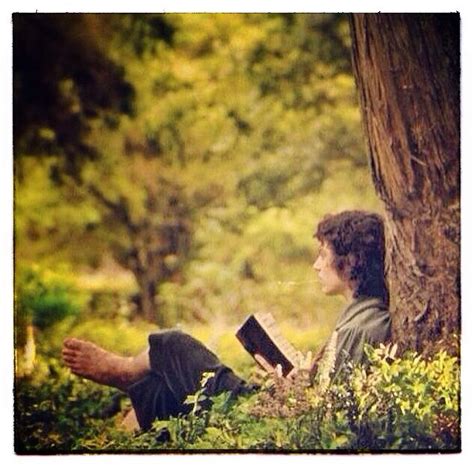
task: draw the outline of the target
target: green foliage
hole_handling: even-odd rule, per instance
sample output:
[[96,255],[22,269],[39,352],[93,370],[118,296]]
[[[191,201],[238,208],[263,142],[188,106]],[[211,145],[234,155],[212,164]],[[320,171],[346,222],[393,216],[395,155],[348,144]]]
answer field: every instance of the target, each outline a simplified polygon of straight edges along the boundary
[[[96,50],[99,70],[110,65],[110,78],[123,79],[134,88],[133,116],[99,111],[86,115],[80,104],[87,101],[77,80],[60,80],[63,97],[88,127],[63,144],[75,148],[78,138],[95,156],[81,158],[67,166],[59,147],[47,159],[20,146],[15,150],[22,159],[16,170],[16,258],[53,264],[59,259],[70,262],[76,270],[100,266],[109,256],[135,276],[134,293],[152,303],[146,315],[164,326],[188,319],[207,321],[233,303],[229,316],[240,318],[248,309],[268,307],[278,315],[302,318],[310,306],[308,287],[301,286],[295,299],[276,286],[279,282],[305,282],[314,222],[325,212],[348,207],[378,207],[366,166],[360,166],[365,153],[353,79],[350,72],[348,23],[344,15],[294,14],[152,14],[148,15],[64,15],[34,20],[26,16],[17,16],[16,27],[21,29],[29,21],[38,24],[47,20],[49,28],[67,36],[68,29],[82,32],[66,42],[75,51],[78,44],[86,44],[82,61],[87,62]],[[58,73],[77,69],[61,52]],[[336,185],[330,197],[326,194],[327,181]],[[99,93],[103,86],[91,81],[91,89]],[[49,73],[40,78],[50,82]],[[110,94],[121,92],[113,86]],[[249,280],[241,289],[239,281]]]
[[213,375],[204,375],[200,389],[188,398],[191,410],[188,415],[155,422],[151,431],[129,435],[117,426],[129,406],[122,397],[111,390],[71,376],[52,358],[42,362],[52,378],[43,381],[23,380],[17,383],[16,416],[16,448],[23,453],[92,451],[115,452],[220,451],[239,450],[303,452],[338,451],[348,452],[375,451],[419,451],[423,452],[456,451],[460,450],[459,417],[459,360],[443,351],[428,360],[412,352],[396,358],[393,347],[367,348],[368,368],[347,366],[340,379],[324,390],[309,385],[305,376],[299,373],[292,382],[275,376],[261,380],[261,389],[255,393],[234,398],[227,393],[212,397],[212,407],[205,395],[206,382]]
[[369,372],[360,367],[354,371],[352,378],[353,403],[358,412],[352,415],[358,438],[357,443],[371,448],[405,449],[453,449],[459,446],[459,416],[460,374],[458,358],[449,355],[443,350],[427,361],[415,353],[408,352],[403,359],[391,357],[389,350],[383,348],[377,349],[368,349],[367,351],[372,366]]
[[64,157],[62,163],[71,170],[82,161],[94,155],[95,149],[85,144],[90,118],[102,114],[112,115],[130,111],[133,89],[124,77],[124,71],[119,64],[111,60],[104,48],[110,26],[111,17],[106,15],[68,14],[44,14],[14,13],[13,18],[13,53],[15,70],[14,77],[14,138],[16,159],[28,154],[35,154],[40,157],[47,153],[54,154],[61,153]]
[[107,412],[107,408],[112,402],[115,392],[111,389],[78,379],[71,379],[70,375],[55,358],[48,358],[41,362],[42,373],[47,375],[47,381],[36,381],[34,376],[27,380],[23,379],[16,382],[15,389],[17,397],[15,401],[15,450],[19,453],[61,453],[73,451],[84,451],[96,449],[103,445],[102,431],[114,427],[110,420],[104,420],[104,416]]
[[[203,415],[199,435],[195,432],[192,439],[182,437],[174,430],[172,439],[164,444],[165,448],[216,449],[311,451],[332,450],[353,452],[368,451],[434,451],[443,450],[458,451],[460,447],[459,430],[459,364],[456,357],[449,356],[443,351],[428,361],[413,353],[408,353],[402,358],[394,358],[390,348],[368,349],[369,368],[347,368],[344,376],[325,391],[308,385],[306,377],[300,376],[292,381],[277,378],[272,382],[267,382],[260,392],[250,397],[242,397],[235,403],[230,402],[227,395],[220,395],[214,399],[214,405],[209,412]],[[154,427],[175,427],[175,420],[167,423],[160,422]],[[182,426],[189,416],[181,418]]]
[[83,298],[73,286],[70,280],[59,274],[45,270],[41,270],[37,267],[26,267],[18,269],[15,283],[16,305],[17,316],[23,320],[30,321],[37,327],[41,329],[45,329],[69,316],[78,314]]

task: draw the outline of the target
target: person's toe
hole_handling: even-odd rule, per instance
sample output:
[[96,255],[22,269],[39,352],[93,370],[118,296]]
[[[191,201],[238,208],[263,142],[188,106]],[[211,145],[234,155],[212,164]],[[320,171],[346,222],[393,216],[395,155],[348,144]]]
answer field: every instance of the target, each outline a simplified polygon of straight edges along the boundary
[[78,357],[77,352],[73,350],[63,349],[62,354],[62,358],[65,363],[69,366],[76,363],[78,361]]
[[65,347],[62,350],[62,354],[63,356],[67,355],[68,356],[74,356],[78,354],[78,352],[77,350]]
[[63,343],[65,348],[67,348],[73,350],[78,350],[82,348],[84,343],[83,341],[76,338],[66,338]]
[[62,357],[63,361],[69,364],[69,363],[74,362],[77,360],[77,356],[75,352],[62,351]]
[[72,359],[68,358],[64,358],[63,360],[67,367],[72,368],[76,366],[76,362]]

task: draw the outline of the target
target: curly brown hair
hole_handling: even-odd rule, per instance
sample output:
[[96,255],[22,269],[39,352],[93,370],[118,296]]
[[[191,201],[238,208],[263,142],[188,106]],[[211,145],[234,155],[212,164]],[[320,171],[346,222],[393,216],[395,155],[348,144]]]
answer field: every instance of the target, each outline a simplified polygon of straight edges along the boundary
[[314,236],[322,243],[328,244],[334,253],[334,266],[342,278],[352,285],[354,292],[354,298],[365,296],[381,298],[388,307],[389,295],[385,277],[385,246],[384,223],[382,217],[377,214],[358,210],[346,211],[333,215],[327,215],[319,222]]

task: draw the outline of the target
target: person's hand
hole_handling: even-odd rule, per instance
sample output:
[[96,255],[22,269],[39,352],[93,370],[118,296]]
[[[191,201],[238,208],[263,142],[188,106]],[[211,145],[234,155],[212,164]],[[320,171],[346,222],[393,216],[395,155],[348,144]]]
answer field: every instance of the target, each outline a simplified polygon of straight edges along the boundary
[[292,377],[300,372],[310,372],[313,362],[313,355],[311,351],[307,351],[306,355],[298,351],[297,357],[297,361],[296,365],[290,372],[287,377]]
[[[294,376],[299,372],[309,372],[312,366],[313,362],[313,355],[310,350],[305,356],[302,352],[298,352],[297,357],[297,361],[296,365],[288,374],[285,378],[290,378]],[[272,374],[279,378],[283,378],[283,372],[282,367],[279,363],[275,368],[262,356],[256,353],[254,356],[255,359],[267,373]]]
[[259,363],[264,370],[269,373],[275,373],[275,369],[263,356],[259,354],[255,354],[254,356],[255,360]]
[[299,360],[297,367],[299,370],[305,370],[309,371],[310,370],[313,363],[313,353],[310,351],[308,351],[305,356],[302,352],[298,352],[298,362]]

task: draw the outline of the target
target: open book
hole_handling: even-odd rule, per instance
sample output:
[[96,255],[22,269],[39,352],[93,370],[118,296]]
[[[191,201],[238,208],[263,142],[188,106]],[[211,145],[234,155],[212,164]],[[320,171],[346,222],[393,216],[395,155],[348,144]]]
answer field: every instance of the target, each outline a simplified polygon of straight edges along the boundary
[[255,358],[256,353],[260,355],[271,365],[275,367],[280,363],[284,377],[298,364],[298,352],[282,335],[271,313],[258,313],[248,317],[238,330],[236,336],[248,352]]

